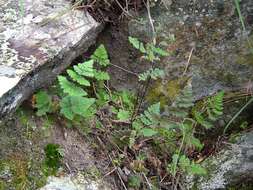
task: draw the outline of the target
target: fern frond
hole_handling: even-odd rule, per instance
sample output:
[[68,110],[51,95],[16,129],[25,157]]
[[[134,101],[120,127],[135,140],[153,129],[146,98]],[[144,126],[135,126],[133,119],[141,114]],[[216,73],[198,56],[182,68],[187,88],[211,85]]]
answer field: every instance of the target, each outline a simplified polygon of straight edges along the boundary
[[108,73],[103,71],[94,71],[94,77],[98,80],[103,80],[101,81],[106,80],[110,80],[110,77]]
[[129,41],[133,47],[137,49],[142,53],[146,53],[146,51],[143,43],[138,40],[138,38],[135,38],[130,36],[129,39]]
[[107,52],[103,44],[101,44],[95,51],[91,57],[93,60],[102,66],[108,66],[110,63]]
[[208,98],[208,102],[207,109],[208,118],[213,121],[216,121],[219,117],[220,116],[223,114],[223,103],[224,91],[220,91],[222,92],[219,92],[214,96],[210,98]]
[[70,82],[66,77],[62,76],[58,76],[58,80],[61,88],[62,88],[63,92],[71,96],[86,96],[87,94],[82,88],[78,86],[74,83]]
[[205,106],[205,111],[202,113],[199,112],[195,110],[193,111],[193,115],[195,119],[197,122],[198,123],[207,129],[209,129],[213,127],[213,124],[211,124],[219,119],[219,118],[223,113],[223,103],[224,91],[221,91],[214,96],[210,98],[208,98],[206,108]]
[[144,125],[148,126],[150,125],[154,125],[159,123],[159,119],[158,119],[160,115],[160,102],[155,104],[154,104],[150,106],[149,106],[148,110],[144,111],[144,114],[141,115],[141,118],[140,118]]
[[194,110],[193,113],[193,115],[197,123],[198,123],[207,129],[209,129],[213,127],[213,124],[211,122],[207,121],[205,117],[200,113],[198,111]]
[[190,85],[187,85],[182,91],[179,96],[177,96],[173,104],[174,107],[183,108],[189,108],[193,106],[194,105],[193,102],[192,88]]
[[79,63],[81,64],[76,65],[73,67],[75,72],[82,76],[89,77],[94,77],[94,71],[93,67],[94,61],[92,60],[90,60],[83,63]]
[[153,45],[151,45],[151,48],[154,53],[160,56],[167,56],[170,54],[168,52],[158,47],[156,47]]
[[80,84],[81,85],[86,86],[90,86],[90,82],[86,79],[74,71],[70,69],[68,69],[67,72],[69,76],[70,76],[72,80]]
[[189,85],[187,85],[176,98],[175,100],[171,106],[166,108],[166,112],[169,114],[181,119],[186,118],[188,115],[188,109],[192,107],[194,105],[193,102],[192,87]]
[[164,70],[157,68],[153,69],[150,69],[147,71],[141,74],[139,74],[139,81],[144,81],[148,79],[148,77],[151,77],[151,79],[156,80],[159,78],[163,78],[165,74],[164,71]]
[[63,98],[60,104],[61,108],[61,113],[67,118],[71,120],[73,120],[73,119],[75,115],[79,115],[85,117],[87,116],[87,110],[95,103],[95,99],[94,98],[90,98],[77,96],[67,96]]

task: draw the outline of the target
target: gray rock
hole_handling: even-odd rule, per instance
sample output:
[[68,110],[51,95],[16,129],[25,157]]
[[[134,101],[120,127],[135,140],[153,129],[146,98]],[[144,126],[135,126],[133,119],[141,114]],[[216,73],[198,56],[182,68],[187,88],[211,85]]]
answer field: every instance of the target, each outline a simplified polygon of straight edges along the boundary
[[[167,58],[162,61],[166,67],[167,77],[164,79],[168,82],[185,77],[192,77],[193,92],[196,100],[213,94],[220,90],[225,90],[230,91],[248,89],[252,88],[253,73],[252,50],[253,39],[252,35],[253,13],[253,3],[249,0],[241,1],[241,11],[245,21],[246,31],[243,31],[233,1],[223,1],[219,0],[211,1],[202,0],[196,1],[188,1],[180,0],[174,2],[169,9],[164,8],[160,6],[155,7],[151,12],[151,21],[148,17],[147,13],[143,13],[138,20],[134,19],[129,22],[129,32],[131,36],[135,36],[144,41],[151,41],[152,35],[152,28],[150,24],[152,19],[156,30],[156,37],[158,45],[166,49],[170,49],[174,51],[173,55]],[[189,54],[193,48],[193,52],[189,64],[188,62]],[[171,36],[175,36],[175,41],[171,43]],[[188,71],[184,73],[186,66]]]
[[98,181],[91,180],[86,178],[80,174],[80,175],[73,176],[57,177],[49,177],[47,185],[46,185],[42,188],[39,190],[111,190],[111,188],[109,185],[102,181],[96,180]]
[[90,45],[94,43],[98,33],[102,30],[102,25],[98,23],[87,13],[83,11],[75,10],[72,6],[70,1],[64,0],[52,1],[54,0],[27,0],[23,1],[11,0],[0,1],[0,87],[0,118],[2,118],[14,110],[21,102],[27,98],[36,90],[51,83],[59,73],[69,66],[74,59],[86,50]]
[[185,184],[190,189],[206,190],[227,189],[229,187],[234,188],[239,190],[242,185],[246,190],[247,184],[251,184],[251,189],[252,187],[253,175],[252,177],[253,170],[253,132],[251,131],[246,134],[242,135],[237,142],[238,143],[227,145],[225,149],[220,152],[219,154],[204,161],[203,165],[208,171],[208,176],[199,178],[195,177],[189,176],[188,177]]

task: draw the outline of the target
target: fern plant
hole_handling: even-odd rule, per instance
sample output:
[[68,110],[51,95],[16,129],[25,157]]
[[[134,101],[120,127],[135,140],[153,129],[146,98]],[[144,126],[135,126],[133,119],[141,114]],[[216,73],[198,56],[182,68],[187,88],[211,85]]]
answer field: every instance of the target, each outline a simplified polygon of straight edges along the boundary
[[[68,119],[73,120],[77,116],[86,117],[90,117],[96,112],[95,105],[97,99],[93,97],[89,97],[89,87],[91,87],[91,83],[98,81],[102,81],[109,80],[110,78],[109,74],[102,70],[95,69],[94,66],[96,64],[102,68],[106,67],[110,64],[109,60],[108,55],[104,46],[100,45],[95,51],[90,60],[78,64],[67,70],[67,76],[62,75],[58,76],[58,82],[61,89],[63,93],[60,94],[60,113]],[[37,115],[44,115],[52,110],[52,101],[51,97],[46,92],[42,91],[36,94],[36,104],[35,106],[38,110]]]
[[92,106],[95,102],[95,98],[87,97],[88,93],[84,88],[91,86],[91,81],[94,80],[104,81],[105,80],[109,80],[110,78],[108,73],[94,68],[94,63],[98,63],[100,66],[105,67],[109,65],[109,61],[107,53],[105,47],[102,45],[100,45],[91,57],[92,59],[89,60],[74,66],[70,69],[67,70],[68,78],[64,76],[58,76],[59,85],[65,94],[60,103],[61,110],[60,113],[64,115],[67,119],[73,120],[76,115],[82,116],[83,117],[87,117],[91,115],[93,111]]
[[[202,150],[203,146],[199,139],[195,137],[195,129],[197,125],[203,126],[208,129],[213,126],[213,122],[214,122],[222,115],[223,107],[223,100],[224,92],[218,92],[215,96],[208,98],[207,102],[203,108],[204,112],[200,113],[195,111],[195,113],[201,116],[201,120],[194,115],[189,114],[194,105],[193,101],[192,88],[189,83],[176,98],[172,104],[172,105],[166,107],[162,113],[159,102],[150,106],[144,113],[139,116],[132,126],[133,128],[129,139],[129,143],[130,149],[133,145],[135,140],[138,136],[151,137],[155,140],[156,138],[160,139],[162,138],[170,144],[173,142],[176,144],[180,138],[180,144],[175,146],[173,154],[172,161],[168,166],[168,171],[171,175],[175,177],[178,172],[188,173],[196,175],[202,175],[206,174],[205,169],[200,166],[192,161],[184,154],[188,149],[193,148],[197,150]],[[172,149],[172,146],[168,146],[168,148]],[[206,123],[208,123],[208,128],[206,124]],[[158,144],[159,142],[162,140],[158,140]]]
[[217,121],[219,118],[223,113],[223,103],[224,91],[221,91],[216,94],[216,95],[212,97],[207,99],[206,104],[207,104],[201,112],[195,109],[193,109],[193,111],[194,119],[195,119],[197,123],[201,125],[207,129],[209,129],[213,127],[213,122]]
[[[145,46],[144,43],[133,37],[129,37],[129,41],[132,46],[140,51],[140,52],[145,55],[143,57],[147,60],[153,63],[156,61],[160,60],[160,57],[168,56],[169,55],[168,52],[167,52],[160,48],[155,46],[151,43],[147,43]],[[139,74],[139,81],[145,81],[149,78],[155,80],[159,78],[163,78],[165,74],[164,71],[164,70],[157,68],[152,68],[154,67],[151,68],[143,73]]]
[[44,91],[40,91],[35,95],[36,99],[36,102],[35,106],[37,109],[37,116],[42,116],[46,114],[47,113],[52,112],[53,108],[53,106],[52,99],[50,95]]

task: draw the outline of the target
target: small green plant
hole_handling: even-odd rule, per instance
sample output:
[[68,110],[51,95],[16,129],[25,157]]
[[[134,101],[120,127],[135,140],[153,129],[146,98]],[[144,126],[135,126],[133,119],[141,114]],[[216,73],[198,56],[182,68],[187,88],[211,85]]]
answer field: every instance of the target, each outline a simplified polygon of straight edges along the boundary
[[[106,50],[104,46],[100,45],[96,50],[89,60],[74,66],[67,70],[67,76],[60,75],[58,78],[59,85],[63,93],[60,93],[60,103],[59,101],[60,109],[60,113],[68,119],[72,120],[76,117],[81,117],[85,118],[90,117],[96,112],[96,108],[95,104],[97,99],[88,93],[91,88],[93,82],[102,82],[110,79],[109,74],[106,72],[94,68],[94,63],[103,68],[110,64]],[[51,97],[45,91],[41,91],[36,94],[36,101],[37,115],[41,116],[52,111],[52,101]],[[99,94],[96,95],[99,96]]]
[[223,103],[224,91],[221,91],[214,96],[210,98],[208,98],[207,102],[207,106],[203,107],[205,108],[201,110],[201,112],[194,110],[193,111],[194,117],[197,122],[201,125],[207,129],[209,129],[213,127],[213,125],[212,123],[216,121],[223,113]]
[[61,164],[61,161],[64,155],[63,154],[62,150],[61,150],[59,145],[55,144],[47,144],[45,148],[44,147],[45,157],[45,163],[49,170],[52,170],[53,173],[57,172],[57,171]]
[[[145,45],[136,38],[132,37],[129,37],[129,41],[132,45],[133,47],[137,49],[144,55],[143,57],[147,60],[153,63],[156,61],[160,60],[160,57],[168,56],[169,55],[168,52],[167,52],[160,48],[155,46],[151,43],[148,43]],[[164,71],[164,70],[157,68],[152,68],[154,67],[151,68],[143,73],[139,74],[139,81],[146,81],[149,77],[154,80],[155,80],[159,78],[163,78],[165,74]]]
[[35,113],[39,116],[46,115],[44,114],[48,113],[52,112],[53,105],[52,103],[52,99],[51,97],[47,92],[43,91],[39,91],[35,96],[36,96],[36,102],[35,106],[37,109],[37,113]]
[[92,107],[97,99],[88,97],[88,92],[83,88],[91,86],[91,81],[94,80],[100,81],[109,80],[110,78],[107,72],[102,71],[94,68],[94,62],[98,63],[100,66],[105,67],[109,65],[109,61],[107,53],[104,46],[100,45],[91,57],[92,59],[79,64],[74,66],[72,69],[68,69],[67,72],[69,79],[64,76],[58,76],[58,80],[61,87],[64,93],[64,95],[60,103],[61,112],[67,119],[73,120],[76,115],[83,117],[88,117],[94,114],[95,110]]
[[[110,90],[104,82],[110,79],[110,75],[102,70],[111,64],[105,48],[102,44],[93,54],[90,59],[67,70],[67,74],[58,76],[58,81],[61,91],[59,94],[59,105],[61,114],[75,125],[79,126],[83,126],[79,120],[85,121],[91,117],[95,122],[94,129],[88,125],[89,131],[93,130],[94,134],[101,135],[107,139],[105,143],[109,153],[113,150],[112,164],[119,167],[127,163],[132,173],[128,180],[128,186],[134,188],[141,188],[147,184],[140,176],[144,175],[144,177],[157,168],[156,172],[166,168],[167,175],[173,179],[173,185],[177,186],[180,177],[187,174],[198,175],[205,175],[206,171],[201,165],[197,163],[190,157],[189,152],[197,152],[202,150],[204,146],[198,138],[196,131],[201,130],[207,130],[213,127],[215,123],[223,113],[223,102],[224,92],[222,91],[211,97],[206,99],[200,108],[194,107],[194,102],[192,88],[190,81],[174,100],[171,105],[161,106],[160,102],[147,106],[142,107],[140,98],[144,98],[146,92],[138,94],[138,97],[128,91],[115,92]],[[161,57],[169,55],[169,53],[150,43],[145,44],[139,41],[137,38],[129,37],[129,42],[143,54],[144,59],[151,63],[151,68],[143,73],[139,74],[139,81],[145,82],[147,91],[150,80],[162,78],[165,74],[163,70],[158,68],[157,65]],[[52,101],[50,97],[47,93],[39,92],[36,96],[36,106],[38,110],[38,115],[43,115],[52,110]],[[144,159],[139,159],[145,152]],[[130,160],[128,155],[134,155]],[[150,164],[154,164],[154,167],[150,168]]]
[[[164,108],[164,111],[161,110],[159,102],[150,106],[143,114],[139,115],[132,125],[132,131],[129,140],[129,147],[132,148],[137,138],[143,136],[149,138],[151,138],[159,144],[164,141],[167,145],[167,149],[175,150],[171,152],[172,156],[172,162],[168,166],[168,172],[175,178],[178,172],[197,175],[205,175],[206,173],[204,168],[189,159],[185,153],[186,152],[191,149],[201,150],[203,146],[199,139],[195,137],[196,127],[200,125],[208,129],[213,126],[213,124],[222,114],[223,106],[222,99],[223,101],[224,92],[220,92],[208,99],[202,112],[200,113],[196,111],[201,118],[189,114],[194,105],[193,100],[192,90],[190,85],[187,85],[175,100],[172,105]],[[172,148],[171,144],[174,144],[174,149]],[[178,141],[181,144],[177,145]]]
[[128,185],[130,188],[134,188],[139,189],[141,186],[141,180],[139,176],[137,175],[131,175],[128,180]]

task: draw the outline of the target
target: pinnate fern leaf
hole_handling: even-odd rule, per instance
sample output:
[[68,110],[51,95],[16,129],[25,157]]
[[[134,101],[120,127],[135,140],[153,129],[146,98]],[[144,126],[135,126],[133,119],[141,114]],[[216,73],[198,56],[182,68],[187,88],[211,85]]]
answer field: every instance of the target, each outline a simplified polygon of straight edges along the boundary
[[45,115],[47,113],[52,111],[52,99],[50,95],[49,95],[44,91],[40,91],[35,95],[36,99],[36,103],[35,106],[37,109],[38,110],[36,114],[39,116]]
[[95,99],[94,98],[90,98],[77,96],[67,96],[63,98],[60,104],[61,109],[61,113],[67,118],[71,120],[73,120],[75,115],[79,115],[85,117],[88,109],[95,103]]
[[101,44],[95,51],[91,57],[92,59],[102,66],[108,66],[110,63],[107,52],[103,44]]
[[144,125],[148,126],[150,125],[154,125],[158,123],[159,123],[159,119],[158,119],[160,115],[160,102],[155,104],[154,104],[149,107],[148,110],[144,111],[144,114],[141,115],[141,121],[142,121]]
[[197,122],[198,123],[203,126],[207,129],[209,129],[213,127],[213,124],[211,124],[219,119],[219,118],[223,113],[223,103],[224,91],[220,91],[222,92],[219,92],[214,96],[210,98],[208,98],[207,102],[206,111],[202,113],[201,113],[198,111],[194,110],[193,113],[194,117]]
[[74,83],[70,82],[66,77],[62,76],[58,76],[58,80],[61,88],[62,88],[63,92],[71,96],[86,96],[87,94],[82,88],[78,86]]
[[147,71],[143,73],[139,74],[139,81],[143,81],[147,80],[150,76],[151,79],[156,80],[159,78],[163,78],[165,75],[164,70],[157,68],[153,69],[150,69]]
[[93,67],[94,61],[92,60],[90,60],[83,63],[79,63],[81,64],[76,65],[73,67],[75,72],[82,76],[89,77],[94,77],[94,71]]
[[168,114],[170,114],[178,118],[180,118],[182,119],[187,117],[188,116],[188,112],[189,108],[190,108],[194,105],[193,102],[192,88],[191,85],[186,85],[186,86],[182,91],[176,98],[175,100],[171,106],[166,108]]
[[69,76],[70,76],[72,80],[80,84],[81,85],[86,86],[90,86],[90,82],[86,79],[74,71],[70,69],[68,69],[67,72]]
[[220,91],[222,92],[219,92],[214,96],[208,99],[209,117],[212,120],[217,120],[217,117],[221,116],[223,113],[223,103],[224,91]]
[[132,46],[140,51],[140,52],[145,53],[146,53],[146,51],[143,43],[138,40],[138,38],[130,37],[129,36],[129,41]]
[[101,81],[106,80],[110,80],[110,77],[108,73],[103,71],[95,71],[94,74],[95,72],[94,77],[98,80],[103,80]]

